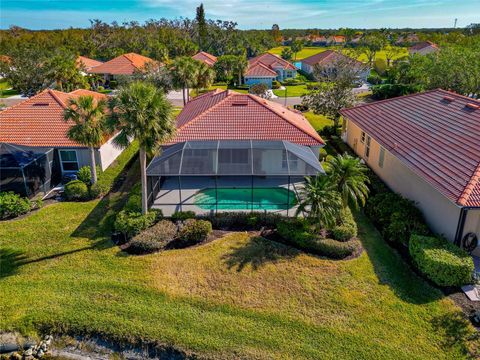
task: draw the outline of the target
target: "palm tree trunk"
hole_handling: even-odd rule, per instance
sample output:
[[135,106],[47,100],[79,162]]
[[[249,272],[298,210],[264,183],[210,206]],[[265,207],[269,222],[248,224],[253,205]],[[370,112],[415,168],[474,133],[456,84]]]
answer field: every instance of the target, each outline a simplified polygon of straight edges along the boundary
[[142,205],[142,214],[146,214],[148,212],[147,199],[147,188],[146,167],[146,154],[145,150],[142,146],[139,152],[139,156],[141,172],[141,177]]
[[93,147],[90,147],[91,166],[92,182],[92,184],[95,184],[97,181],[96,162],[95,157],[95,151]]
[[182,88],[183,101],[184,107],[186,104],[185,89],[185,87]]
[[242,79],[242,75],[240,71],[238,74],[238,84],[239,86],[243,83],[241,81]]

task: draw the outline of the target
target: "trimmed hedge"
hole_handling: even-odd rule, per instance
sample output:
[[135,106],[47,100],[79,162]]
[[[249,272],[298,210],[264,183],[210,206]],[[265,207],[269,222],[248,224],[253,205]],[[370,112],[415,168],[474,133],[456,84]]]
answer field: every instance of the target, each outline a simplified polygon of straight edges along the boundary
[[25,197],[21,197],[20,195],[13,192],[0,192],[0,219],[7,219],[17,217],[27,213],[34,209],[42,206],[42,200],[32,201]]
[[151,211],[144,215],[139,212],[129,212],[122,210],[117,214],[114,225],[115,230],[124,234],[128,238],[137,234],[153,225],[161,216],[161,211]]
[[176,241],[180,246],[184,247],[197,244],[205,240],[212,231],[212,224],[208,221],[204,220],[186,219],[179,229],[178,236]]
[[88,200],[89,196],[90,196],[89,191],[87,186],[83,181],[79,180],[75,180],[68,182],[64,187],[64,194],[66,199],[70,201],[79,201]]
[[412,235],[409,244],[409,252],[415,264],[422,273],[436,284],[440,286],[461,286],[467,284],[472,283],[474,270],[474,264],[471,256],[466,252],[455,245],[442,238]]
[[263,227],[272,228],[276,227],[277,223],[286,218],[280,215],[272,213],[252,212],[221,212],[213,215],[199,216],[198,218],[207,220],[211,222],[213,228],[225,230],[258,230]]
[[349,240],[357,236],[358,230],[357,226],[350,208],[346,208],[341,211],[340,218],[340,223],[332,229],[332,233],[335,240],[344,242]]
[[423,90],[420,85],[398,84],[381,84],[379,85],[375,85],[371,87],[372,93],[373,98],[381,100],[415,93],[419,92]]
[[195,212],[191,211],[177,211],[173,213],[171,217],[171,220],[175,222],[180,221],[184,221],[188,219],[194,219],[196,216]]
[[314,246],[315,250],[321,254],[334,259],[343,259],[361,250],[361,243],[357,240],[352,240],[344,242],[331,239],[315,239]]
[[177,226],[170,221],[166,220],[162,220],[144,231],[143,231],[131,239],[128,244],[127,252],[134,254],[141,254],[150,253],[162,250],[172,241],[173,241],[177,233]]

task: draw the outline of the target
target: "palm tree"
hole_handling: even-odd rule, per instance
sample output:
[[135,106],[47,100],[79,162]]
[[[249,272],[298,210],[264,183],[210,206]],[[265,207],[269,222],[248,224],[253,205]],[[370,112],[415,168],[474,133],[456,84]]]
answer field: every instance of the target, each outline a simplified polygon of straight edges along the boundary
[[202,62],[198,62],[197,74],[197,78],[195,84],[197,94],[198,96],[199,89],[207,89],[212,85],[215,80],[216,76],[216,73],[214,69],[206,64]]
[[240,86],[242,83],[242,77],[248,67],[248,62],[245,56],[240,55],[239,57],[238,55],[235,65],[235,71],[237,72],[238,78],[238,85]]
[[163,92],[159,90],[152,84],[138,81],[134,81],[121,89],[117,96],[111,100],[110,105],[111,114],[109,120],[110,128],[119,130],[119,134],[114,138],[114,143],[121,147],[126,147],[132,138],[139,142],[140,151],[139,152],[141,174],[142,196],[142,212],[144,215],[147,211],[147,197],[146,160],[147,154],[152,155],[158,152],[160,145],[172,138],[175,133],[175,118],[172,111],[172,106],[165,96]]
[[[171,67],[171,72],[175,86],[178,88],[182,88],[183,96],[183,101],[184,105],[188,102],[189,98],[189,88],[193,87],[196,81],[198,72],[199,65],[198,67],[199,62],[190,57],[184,56],[176,59],[173,63]],[[185,96],[185,90],[188,93]]]
[[369,179],[366,173],[368,169],[364,164],[362,164],[360,159],[347,154],[342,155],[338,155],[328,161],[326,165],[329,176],[336,187],[337,191],[341,194],[343,206],[347,207],[350,203],[354,208],[358,208],[359,204],[364,205],[369,193],[367,183],[369,183]]
[[299,204],[295,215],[306,212],[309,218],[315,219],[318,228],[328,228],[334,226],[340,214],[342,207],[342,202],[340,194],[336,191],[336,187],[327,176],[319,176],[317,177],[306,177],[304,186],[299,192]]
[[91,160],[91,171],[93,184],[97,181],[95,154],[94,149],[102,145],[104,138],[107,133],[107,128],[105,115],[106,103],[103,99],[97,101],[91,96],[79,96],[81,97],[69,99],[68,106],[64,113],[64,121],[73,121],[75,124],[68,130],[67,134],[68,138],[81,144],[89,147]]

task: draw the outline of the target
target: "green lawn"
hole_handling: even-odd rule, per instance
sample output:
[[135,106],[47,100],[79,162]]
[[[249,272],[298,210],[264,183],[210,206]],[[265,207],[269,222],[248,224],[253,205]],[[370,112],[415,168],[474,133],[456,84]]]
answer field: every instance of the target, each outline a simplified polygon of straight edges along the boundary
[[[307,85],[305,84],[303,85],[298,85],[286,86],[287,90],[287,97],[299,97],[311,91],[307,89]],[[272,91],[276,96],[281,97],[285,97],[285,90],[276,89]]]
[[48,206],[22,219],[2,223],[0,227],[0,254],[2,262],[0,276],[0,329],[32,334],[39,330],[75,334],[98,335],[119,341],[132,342],[141,340],[157,342],[210,358],[225,359],[263,359],[280,358],[303,359],[465,359],[466,336],[473,329],[458,316],[460,310],[439,292],[417,277],[383,240],[363,215],[358,215],[360,238],[366,250],[359,258],[347,261],[333,261],[307,255],[265,239],[251,237],[246,233],[236,233],[198,247],[143,256],[127,256],[109,241],[109,233],[112,217],[128,194],[120,191],[105,199],[81,203],[60,203]]
[[320,114],[317,115],[310,111],[304,113],[303,114],[307,119],[316,131],[318,131],[322,130],[325,126],[329,126],[333,125],[333,121],[329,119],[325,116]]
[[4,79],[0,79],[0,98],[6,98],[14,95],[18,95],[20,93],[17,91],[12,89],[11,86],[8,81]]
[[[304,47],[301,51],[297,53],[296,61],[298,61],[329,49],[340,49],[337,47]],[[278,55],[281,55],[282,49],[289,46],[279,46],[269,50],[270,53]],[[399,49],[403,51],[395,58],[400,58],[408,55],[408,49],[403,47]],[[384,50],[377,52],[376,59],[386,59]],[[366,62],[367,60],[366,56],[363,54],[358,57],[358,60]]]

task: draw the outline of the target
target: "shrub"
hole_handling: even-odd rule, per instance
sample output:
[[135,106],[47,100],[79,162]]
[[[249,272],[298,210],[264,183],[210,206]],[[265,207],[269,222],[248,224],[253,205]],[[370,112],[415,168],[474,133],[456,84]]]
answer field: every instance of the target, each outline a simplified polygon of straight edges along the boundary
[[201,242],[205,240],[212,231],[212,224],[208,221],[205,220],[187,219],[182,225],[179,230],[177,240],[180,246],[187,246],[196,244]]
[[180,221],[184,221],[188,219],[194,219],[196,216],[195,212],[191,211],[177,211],[173,213],[171,217],[171,220],[175,222]]
[[319,159],[320,161],[324,161],[328,155],[328,152],[324,149],[326,148],[321,148],[319,152]]
[[87,185],[83,182],[79,180],[75,180],[68,182],[64,187],[64,194],[66,199],[70,201],[78,201],[87,200],[89,197],[89,193]]
[[94,199],[97,198],[101,197],[105,195],[109,192],[111,188],[109,184],[102,182],[97,182],[91,186],[89,190],[90,198]]
[[149,253],[162,250],[175,238],[177,231],[176,225],[167,220],[163,220],[141,232],[135,236],[129,241],[129,245],[127,251],[134,254],[140,254]]
[[471,283],[473,279],[474,266],[472,258],[468,253],[446,240],[441,238],[412,235],[409,244],[409,252],[415,264],[422,273],[436,284],[440,286],[460,286]]
[[418,85],[400,84],[382,84],[380,85],[375,85],[371,87],[372,93],[373,98],[378,99],[388,99],[394,97],[411,94],[422,91],[422,87]]
[[77,179],[81,181],[87,185],[90,185],[92,180],[91,171],[89,166],[82,166],[77,173]]
[[132,187],[129,196],[125,205],[124,210],[128,212],[140,212],[142,211],[141,202],[141,184],[137,184]]
[[281,83],[278,81],[274,80],[272,83],[272,89],[279,89],[281,87]]
[[122,210],[117,214],[114,225],[115,230],[124,234],[128,237],[128,238],[137,234],[153,225],[157,219],[158,215],[157,212],[151,211],[144,215],[139,212],[129,212]]
[[367,77],[367,82],[373,85],[377,85],[382,83],[383,79],[382,81],[382,77],[375,73],[373,73]]
[[36,206],[41,207],[41,202],[37,204],[32,203],[28,198],[23,198],[19,195],[12,192],[0,192],[0,219],[4,219],[16,217],[27,213],[31,210]]
[[296,247],[304,249],[309,246],[310,241],[312,241],[315,237],[309,224],[307,220],[302,218],[297,218],[295,219],[290,219],[279,222],[277,226],[277,231],[280,236],[285,239],[289,243]]
[[346,208],[341,211],[340,218],[340,223],[332,229],[332,232],[334,239],[345,242],[357,236],[357,225],[353,217],[353,215],[350,209]]
[[339,135],[340,131],[340,128],[337,128],[333,125],[326,125],[328,126],[324,126],[319,132],[320,135],[325,137],[329,137]]
[[309,109],[307,105],[300,104],[296,104],[292,107],[296,110],[303,112],[307,112]]
[[217,229],[234,230],[257,230],[263,227],[274,228],[279,221],[284,219],[281,215],[272,213],[252,212],[251,213],[245,212],[222,212],[214,215],[202,216],[200,217],[211,222],[213,228]]
[[344,242],[339,241],[331,239],[316,239],[313,243],[313,249],[320,254],[334,259],[343,259],[354,254],[356,252],[360,250],[361,246],[360,242],[357,240],[352,240]]

